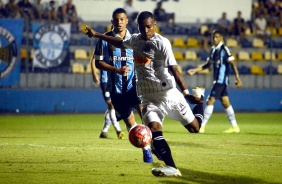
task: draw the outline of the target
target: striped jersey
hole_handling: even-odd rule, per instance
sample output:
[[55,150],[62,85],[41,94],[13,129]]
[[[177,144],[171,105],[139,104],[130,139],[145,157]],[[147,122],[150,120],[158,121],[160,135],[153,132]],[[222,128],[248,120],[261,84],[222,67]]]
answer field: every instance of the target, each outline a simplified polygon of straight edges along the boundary
[[[113,72],[101,71],[101,82],[107,82],[108,84],[108,89],[112,92],[118,93],[119,94],[124,93],[133,87],[136,87],[136,80],[134,66],[133,57],[133,53],[132,49],[124,49],[116,48],[112,45],[107,43],[107,42],[100,39],[99,40],[96,45],[95,52],[94,51],[95,60],[99,60],[111,65],[117,68],[121,68],[123,66],[128,66],[130,69],[127,76],[123,76],[117,73]],[[115,31],[111,31],[104,34],[110,36],[119,37],[118,35],[113,32]],[[127,29],[126,33],[125,40],[130,38],[132,36],[131,35]]]
[[154,37],[149,40],[145,40],[142,38],[140,33],[136,33],[138,34],[133,34],[131,38],[123,41],[123,45],[128,48],[133,48],[133,54],[138,81],[137,82],[137,89],[138,95],[142,95],[152,93],[165,91],[176,87],[176,83],[174,77],[170,74],[168,70],[168,66],[173,65],[178,65],[174,57],[171,46],[170,41],[166,38],[156,33]]
[[229,62],[234,60],[234,58],[231,54],[230,50],[221,42],[216,47],[214,46],[212,47],[208,60],[212,65],[213,63],[213,78],[214,82],[215,82],[228,85],[229,83],[229,76],[231,67]]

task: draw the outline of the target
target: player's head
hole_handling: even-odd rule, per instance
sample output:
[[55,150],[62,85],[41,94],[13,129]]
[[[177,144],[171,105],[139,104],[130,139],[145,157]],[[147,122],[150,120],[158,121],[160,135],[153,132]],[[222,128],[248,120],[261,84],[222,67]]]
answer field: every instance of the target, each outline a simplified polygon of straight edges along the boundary
[[219,30],[214,30],[212,34],[212,38],[214,43],[214,45],[218,45],[219,43],[223,41],[223,33]]
[[118,8],[114,10],[112,14],[112,18],[111,22],[113,26],[115,32],[118,33],[119,33],[125,30],[126,28],[127,23],[128,25],[128,19],[126,11],[122,8]]
[[137,19],[138,28],[140,32],[143,39],[148,40],[153,37],[154,37],[155,33],[156,21],[155,23],[154,17],[152,13],[148,11],[144,11],[140,13],[139,12]]

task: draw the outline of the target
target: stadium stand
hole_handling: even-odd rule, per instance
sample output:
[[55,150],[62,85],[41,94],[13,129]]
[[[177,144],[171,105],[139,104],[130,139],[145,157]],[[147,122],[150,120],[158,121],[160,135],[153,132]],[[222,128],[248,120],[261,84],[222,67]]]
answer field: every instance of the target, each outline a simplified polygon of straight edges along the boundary
[[191,60],[194,61],[198,61],[198,59],[196,51],[190,50],[189,50],[185,52],[185,60],[189,60],[187,61]]
[[74,56],[75,60],[87,60],[88,62],[89,57],[88,59],[87,51],[83,49],[76,49],[74,53]]
[[187,44],[185,45],[189,48],[200,48],[200,46],[197,38],[195,37],[189,37],[187,40]]
[[226,46],[230,47],[231,48],[238,48],[239,46],[238,41],[235,39],[230,37],[226,39]]
[[250,55],[248,51],[240,50],[238,53],[238,60],[241,61],[250,61],[251,60]]
[[85,73],[83,64],[79,63],[73,63],[72,66],[72,73],[78,74],[82,74]]
[[257,51],[253,51],[251,54],[251,60],[254,61],[264,61],[263,54],[261,52]]
[[253,47],[256,48],[265,48],[265,46],[263,40],[259,38],[254,38],[252,42]]
[[184,42],[183,38],[179,37],[175,37],[172,42],[172,46],[174,47],[178,47],[185,48],[186,47],[185,40]]
[[174,51],[173,53],[176,60],[179,61],[184,61],[185,59],[183,55],[182,51]]
[[262,67],[258,65],[252,65],[251,68],[251,74],[258,75],[265,75],[265,73]]
[[277,59],[277,58],[274,52],[266,51],[264,54],[264,59],[267,61],[276,61]]

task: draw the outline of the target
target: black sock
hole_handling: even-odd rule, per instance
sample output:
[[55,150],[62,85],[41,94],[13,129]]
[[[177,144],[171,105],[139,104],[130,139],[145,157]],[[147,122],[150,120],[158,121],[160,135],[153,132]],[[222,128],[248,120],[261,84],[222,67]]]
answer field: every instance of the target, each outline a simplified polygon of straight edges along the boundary
[[203,108],[203,104],[198,104],[196,105],[195,105],[193,109],[193,113],[198,122],[199,126],[200,129],[202,123],[204,110]]
[[170,148],[163,136],[161,131],[157,131],[159,132],[152,132],[153,141],[153,145],[155,149],[162,158],[166,165],[169,166],[173,167],[177,169],[177,168],[172,157]]

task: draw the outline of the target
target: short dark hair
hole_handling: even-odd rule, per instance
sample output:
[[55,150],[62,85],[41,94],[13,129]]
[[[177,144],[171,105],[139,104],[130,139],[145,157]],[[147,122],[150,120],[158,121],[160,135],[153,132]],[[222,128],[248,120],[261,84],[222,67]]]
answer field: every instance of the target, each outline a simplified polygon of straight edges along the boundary
[[152,13],[148,11],[144,11],[140,13],[139,13],[137,17],[137,22],[138,24],[142,24],[142,22],[146,19],[150,17],[150,18],[154,19],[154,17]]
[[112,19],[114,19],[117,13],[118,14],[123,13],[127,15],[126,11],[122,8],[118,8],[114,10],[112,14]]
[[215,36],[213,35],[218,34],[222,36],[224,36],[223,32],[221,30],[215,29],[214,31],[213,29],[212,36]]

